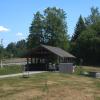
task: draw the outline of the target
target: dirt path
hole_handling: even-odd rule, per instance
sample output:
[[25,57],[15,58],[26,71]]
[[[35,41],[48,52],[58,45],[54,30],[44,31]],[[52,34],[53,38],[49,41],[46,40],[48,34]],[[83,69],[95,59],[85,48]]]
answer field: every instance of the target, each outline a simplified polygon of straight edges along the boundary
[[0,76],[0,78],[3,78],[12,77],[24,75],[28,75],[40,73],[43,73],[45,71],[35,71],[33,72],[27,72],[15,74],[3,75]]

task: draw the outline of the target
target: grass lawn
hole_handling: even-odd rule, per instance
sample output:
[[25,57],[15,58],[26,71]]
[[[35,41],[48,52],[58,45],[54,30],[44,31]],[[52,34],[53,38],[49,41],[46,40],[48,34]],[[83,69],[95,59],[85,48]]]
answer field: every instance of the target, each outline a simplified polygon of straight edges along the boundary
[[0,68],[0,75],[4,75],[11,74],[21,73],[22,71],[22,66],[20,65],[13,65],[11,66],[5,66],[2,68]]
[[83,70],[88,72],[89,71],[95,71],[100,72],[100,67],[88,66],[83,66]]
[[100,79],[98,79],[86,77],[81,76],[72,74],[63,74],[55,72],[44,72],[46,73],[37,74],[33,75],[28,78],[17,77],[2,79],[0,79],[0,100],[100,100]]
[[84,72],[100,72],[100,67],[88,66],[78,66],[75,68],[75,72],[73,73],[80,75],[78,74],[82,74]]

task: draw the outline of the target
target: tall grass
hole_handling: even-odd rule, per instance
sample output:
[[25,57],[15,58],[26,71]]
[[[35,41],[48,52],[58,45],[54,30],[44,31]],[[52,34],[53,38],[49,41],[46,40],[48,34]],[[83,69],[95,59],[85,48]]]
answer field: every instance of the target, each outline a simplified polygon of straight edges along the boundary
[[23,69],[21,65],[13,65],[11,66],[3,66],[3,68],[0,68],[0,75],[4,75],[13,74],[20,73],[24,70]]

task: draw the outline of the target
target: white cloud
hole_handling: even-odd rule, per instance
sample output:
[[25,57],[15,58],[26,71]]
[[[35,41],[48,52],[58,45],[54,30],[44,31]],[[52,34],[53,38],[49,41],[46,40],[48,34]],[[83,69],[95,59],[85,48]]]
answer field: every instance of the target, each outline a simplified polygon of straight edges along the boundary
[[24,33],[18,32],[16,35],[18,40],[25,39],[24,35],[22,34]]
[[9,30],[9,29],[3,26],[0,26],[0,32],[8,32]]
[[15,35],[19,36],[23,36],[23,33],[19,32]]

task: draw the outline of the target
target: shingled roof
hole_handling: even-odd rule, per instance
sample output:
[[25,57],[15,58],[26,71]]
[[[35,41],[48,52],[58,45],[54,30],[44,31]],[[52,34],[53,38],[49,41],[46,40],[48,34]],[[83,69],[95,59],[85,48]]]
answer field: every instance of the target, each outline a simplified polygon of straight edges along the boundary
[[41,45],[37,47],[27,51],[22,57],[30,57],[34,56],[35,53],[36,55],[36,51],[40,48],[42,47],[43,48],[56,55],[63,58],[76,58],[76,57],[64,50],[58,47],[56,47],[45,45]]
[[61,57],[62,57],[75,58],[76,58],[76,57],[64,50],[58,47],[55,47],[46,45],[42,45],[40,46],[55,54]]

